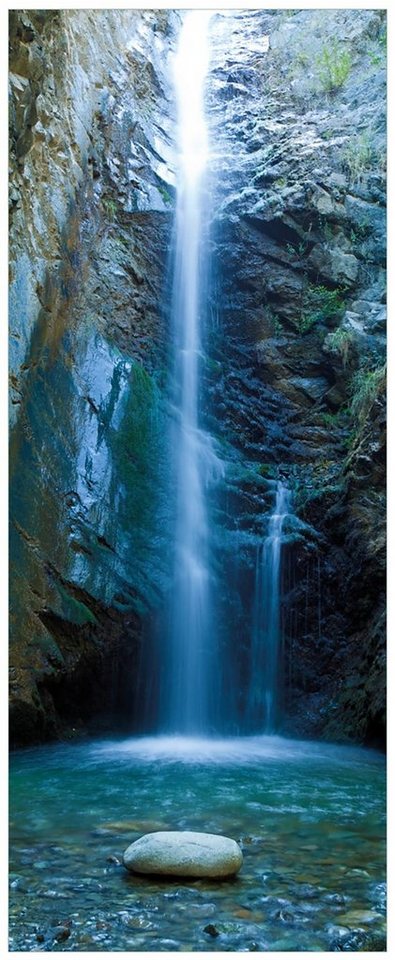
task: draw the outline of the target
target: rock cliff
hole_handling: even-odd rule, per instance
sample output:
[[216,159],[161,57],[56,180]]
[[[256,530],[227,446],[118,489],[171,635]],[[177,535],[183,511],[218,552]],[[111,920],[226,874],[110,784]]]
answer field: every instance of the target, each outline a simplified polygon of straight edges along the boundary
[[166,361],[165,277],[172,223],[174,108],[167,61],[177,32],[178,16],[170,11],[29,11],[10,14],[11,146],[11,264],[11,579],[13,588],[11,634],[11,732],[16,742],[45,738],[85,723],[90,716],[123,707],[128,679],[133,676],[144,615],[155,604],[167,572],[165,514],[157,532],[156,513],[161,472],[161,423],[166,416],[161,388]]
[[[208,197],[211,276],[206,337],[205,418],[222,449],[227,478],[213,509],[222,573],[220,602],[224,647],[236,644],[240,677],[249,640],[255,557],[273,499],[273,479],[285,476],[293,489],[297,520],[289,531],[284,577],[284,732],[382,743],[384,726],[384,617],[385,103],[385,16],[375,10],[343,11],[246,11],[213,17],[211,29],[213,51],[207,101],[213,149]],[[140,649],[150,617],[159,618],[169,582],[169,527],[171,504],[167,469],[168,271],[175,189],[174,108],[170,63],[181,18],[175,11],[70,11],[12,11],[10,24],[11,146],[11,575],[13,588],[11,657],[11,730],[14,743],[33,742],[131,715]]]
[[[385,547],[384,523],[385,425],[384,402],[385,376],[385,15],[377,11],[245,11],[232,17],[217,17],[212,29],[214,47],[210,101],[214,158],[211,236],[217,275],[212,290],[211,350],[218,363],[208,375],[214,418],[210,421],[224,439],[250,466],[234,491],[236,502],[230,518],[238,517],[247,533],[262,533],[262,504],[269,505],[271,477],[286,476],[294,490],[295,511],[303,523],[289,531],[289,565],[285,564],[285,731],[292,733],[382,741],[384,726],[384,619]],[[241,647],[248,644],[248,609],[252,587],[242,588],[238,608],[238,628]],[[239,547],[248,566],[248,537],[239,536]],[[230,570],[235,536],[228,544]]]

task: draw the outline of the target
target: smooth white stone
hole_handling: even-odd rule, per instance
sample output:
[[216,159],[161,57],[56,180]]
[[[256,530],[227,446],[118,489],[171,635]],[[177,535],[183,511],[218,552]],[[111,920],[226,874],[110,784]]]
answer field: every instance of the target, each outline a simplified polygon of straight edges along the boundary
[[123,861],[126,868],[137,873],[180,876],[225,878],[236,874],[242,865],[243,857],[240,847],[234,840],[220,835],[187,831],[173,832],[161,831],[145,835],[130,845],[124,853]]

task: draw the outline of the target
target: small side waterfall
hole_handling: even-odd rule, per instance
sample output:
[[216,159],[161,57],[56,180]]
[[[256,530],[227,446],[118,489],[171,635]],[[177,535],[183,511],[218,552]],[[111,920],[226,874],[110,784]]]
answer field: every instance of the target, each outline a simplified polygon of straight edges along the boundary
[[255,581],[255,594],[252,631],[250,684],[247,710],[251,727],[267,733],[274,732],[278,715],[279,673],[281,650],[281,553],[284,521],[290,511],[291,495],[290,490],[282,481],[278,481],[277,485],[274,511],[270,518],[267,537],[257,551]]
[[212,697],[210,687],[213,675],[212,650],[214,646],[210,628],[211,594],[210,587],[209,531],[205,490],[220,466],[213,450],[211,439],[199,426],[199,368],[201,357],[201,333],[204,305],[201,287],[201,272],[202,186],[208,151],[206,123],[204,113],[204,84],[208,63],[207,28],[210,12],[195,11],[186,15],[180,38],[175,73],[178,108],[179,154],[180,161],[176,217],[176,240],[172,310],[174,330],[174,369],[176,414],[173,441],[176,460],[176,492],[177,506],[174,583],[170,618],[168,670],[166,681],[164,723],[166,729],[179,733],[208,732],[212,721]]

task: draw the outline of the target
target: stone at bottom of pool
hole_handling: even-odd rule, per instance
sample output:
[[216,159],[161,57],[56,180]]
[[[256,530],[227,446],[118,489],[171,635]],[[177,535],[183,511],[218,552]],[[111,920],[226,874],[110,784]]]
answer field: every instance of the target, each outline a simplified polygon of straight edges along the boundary
[[147,834],[131,844],[126,850],[123,856],[124,865],[128,870],[142,874],[175,876],[225,878],[233,876],[239,871],[243,861],[242,851],[234,839],[218,835],[188,831],[159,831],[154,833]]

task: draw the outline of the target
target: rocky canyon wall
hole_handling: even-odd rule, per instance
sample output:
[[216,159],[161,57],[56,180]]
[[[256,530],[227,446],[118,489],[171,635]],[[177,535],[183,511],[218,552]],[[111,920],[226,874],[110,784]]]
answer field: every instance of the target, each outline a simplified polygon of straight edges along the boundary
[[239,606],[227,616],[236,626],[241,648],[249,643],[248,611],[254,574],[251,532],[262,538],[262,513],[273,504],[272,478],[285,477],[292,488],[298,521],[290,525],[284,575],[284,730],[288,733],[382,742],[384,728],[385,456],[385,233],[386,21],[381,11],[248,11],[217,19],[213,27],[213,59],[210,98],[212,135],[215,151],[211,205],[214,213],[211,231],[216,273],[212,288],[212,350],[217,362],[207,374],[214,418],[238,480],[231,485],[232,509],[224,509],[222,523],[229,528],[227,570],[232,570],[235,539],[249,577],[239,593]]
[[[379,11],[248,11],[214,17],[210,27],[213,51],[207,101],[212,146],[211,179],[208,190],[210,275],[205,368],[206,422],[221,447],[227,475],[213,507],[212,523],[216,525],[224,651],[237,644],[240,697],[243,693],[243,665],[250,638],[255,559],[273,503],[273,481],[280,475],[292,486],[295,516],[288,530],[284,576],[284,733],[383,743],[384,730],[384,641],[385,79],[385,16]],[[14,744],[33,742],[132,716],[138,663],[148,619],[159,618],[169,582],[169,525],[173,502],[167,472],[168,265],[173,223],[175,178],[175,118],[169,66],[181,19],[175,11],[70,11],[12,11],[10,24],[11,146],[10,232],[11,523],[12,638],[11,643],[11,731]]]
[[122,680],[133,678],[144,616],[156,603],[167,576],[166,509],[158,524],[157,506],[161,479],[161,433],[165,416],[160,383],[165,374],[167,341],[164,309],[167,259],[172,227],[174,108],[167,61],[178,29],[178,15],[168,11],[13,11],[10,24],[11,145],[10,308],[11,425],[11,731],[14,742],[35,741],[83,725],[90,716],[118,710],[129,695]]

